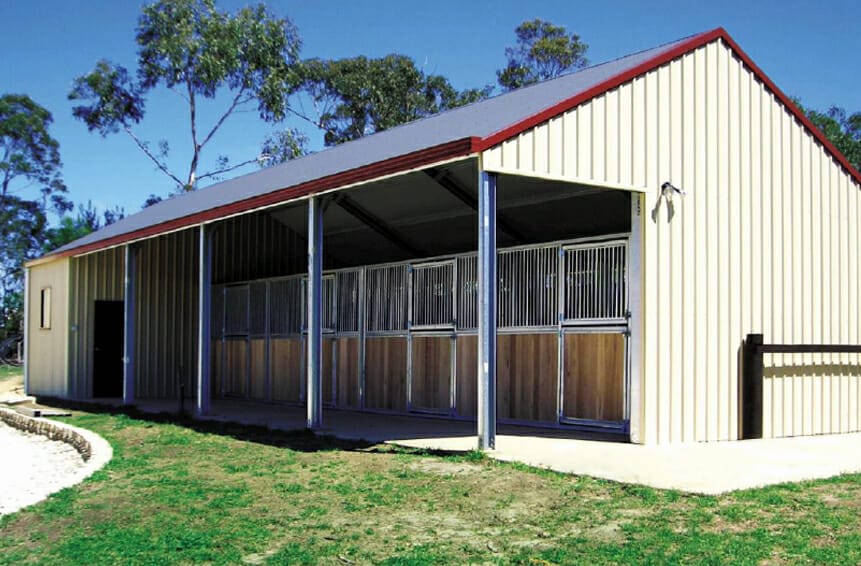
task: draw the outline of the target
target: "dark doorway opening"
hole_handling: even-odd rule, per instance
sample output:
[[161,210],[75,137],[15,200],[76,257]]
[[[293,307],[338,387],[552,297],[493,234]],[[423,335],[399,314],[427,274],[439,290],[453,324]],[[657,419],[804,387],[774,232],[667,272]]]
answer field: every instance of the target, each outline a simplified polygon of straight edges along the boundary
[[124,320],[124,301],[95,301],[93,367],[93,397],[122,397],[123,393]]

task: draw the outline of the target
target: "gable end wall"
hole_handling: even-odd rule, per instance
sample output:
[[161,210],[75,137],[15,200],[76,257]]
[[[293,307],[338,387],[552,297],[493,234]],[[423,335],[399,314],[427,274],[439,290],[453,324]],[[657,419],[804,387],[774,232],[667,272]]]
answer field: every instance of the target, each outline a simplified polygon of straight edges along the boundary
[[[484,152],[485,168],[643,191],[642,332],[639,420],[631,425],[641,443],[729,440],[739,438],[739,369],[742,341],[747,333],[763,333],[767,343],[859,343],[861,324],[858,312],[861,191],[850,175],[721,39],[708,44]],[[861,384],[858,355],[766,355],[764,396],[765,436],[788,436],[861,430]],[[660,196],[660,185],[667,180],[688,193],[668,201]]]

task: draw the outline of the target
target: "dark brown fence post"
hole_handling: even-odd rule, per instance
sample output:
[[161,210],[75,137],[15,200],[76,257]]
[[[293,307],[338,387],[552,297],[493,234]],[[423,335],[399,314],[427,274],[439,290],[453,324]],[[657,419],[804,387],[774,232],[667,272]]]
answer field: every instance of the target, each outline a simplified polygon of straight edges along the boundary
[[743,403],[742,430],[742,439],[762,438],[763,410],[763,356],[762,352],[763,334],[748,334],[744,342],[742,383]]

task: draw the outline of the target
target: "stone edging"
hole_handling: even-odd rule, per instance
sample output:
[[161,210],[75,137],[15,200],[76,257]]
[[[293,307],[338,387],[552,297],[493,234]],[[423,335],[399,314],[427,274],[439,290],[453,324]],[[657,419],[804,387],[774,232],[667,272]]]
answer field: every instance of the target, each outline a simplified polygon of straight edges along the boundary
[[12,427],[26,432],[44,435],[50,439],[66,442],[72,446],[81,454],[84,464],[58,482],[50,492],[42,494],[30,501],[24,502],[11,512],[33,504],[64,488],[71,487],[83,481],[105,466],[111,459],[113,455],[113,450],[110,444],[103,438],[94,432],[61,422],[38,418],[29,417],[8,409],[0,407],[0,420]]
[[32,418],[7,409],[0,409],[0,420],[12,427],[29,433],[43,435],[51,440],[64,442],[75,448],[86,463],[92,458],[92,445],[75,427],[62,426],[62,424],[40,418]]

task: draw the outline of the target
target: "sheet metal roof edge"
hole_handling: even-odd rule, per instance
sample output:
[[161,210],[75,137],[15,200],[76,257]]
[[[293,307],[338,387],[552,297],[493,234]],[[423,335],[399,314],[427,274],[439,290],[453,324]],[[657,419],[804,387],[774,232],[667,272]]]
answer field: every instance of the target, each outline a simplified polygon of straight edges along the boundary
[[793,115],[833,156],[860,187],[861,175],[846,158],[735,42],[724,28],[720,27],[694,36],[632,68],[484,138],[471,137],[420,150],[261,195],[253,197],[109,238],[47,255],[27,263],[28,267],[63,257],[73,256],[191,226],[271,204],[305,196],[343,185],[387,175],[437,161],[483,151],[517,135],[535,126],[659,67],[695,49],[717,40],[723,40],[741,60]]
[[144,228],[47,255],[26,263],[25,267],[30,267],[65,257],[84,254],[128,242],[179,230],[255,209],[311,195],[344,185],[352,184],[377,178],[459,157],[464,157],[475,153],[479,138],[470,137],[435,146],[310,181],[210,209],[202,212],[156,224]]

